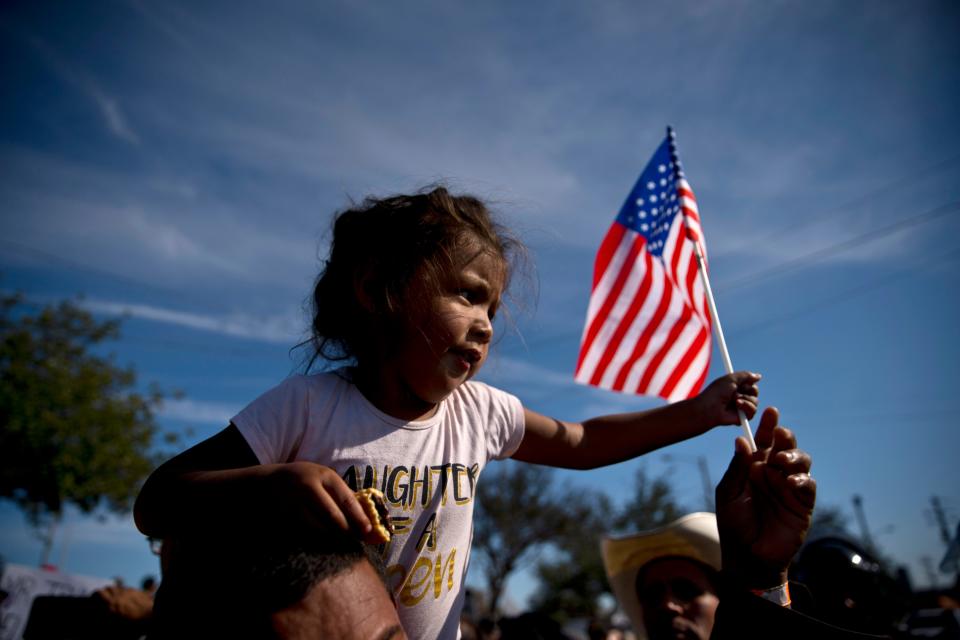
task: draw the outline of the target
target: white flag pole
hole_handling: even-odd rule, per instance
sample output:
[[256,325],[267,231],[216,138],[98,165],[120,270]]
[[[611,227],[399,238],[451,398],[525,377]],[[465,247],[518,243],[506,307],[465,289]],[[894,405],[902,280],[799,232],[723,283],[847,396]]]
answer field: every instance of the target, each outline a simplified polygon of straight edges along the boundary
[[[720,351],[724,362],[725,369],[728,374],[733,373],[733,368],[716,308],[714,299],[707,275],[699,241],[694,244],[699,273],[705,290],[709,309],[716,334]],[[744,434],[750,446],[750,451],[757,451],[756,446],[748,420],[742,410],[738,408],[737,411]]]
[[[698,266],[699,275],[704,288],[709,310],[726,372],[731,375],[734,371],[725,341],[708,276],[703,255],[700,244],[700,234],[693,232],[690,228],[681,204],[681,211],[685,227],[694,246],[694,251]],[[752,452],[757,450],[750,425],[743,411],[738,408],[737,411],[742,429]],[[679,161],[677,157],[674,143],[675,135],[672,128],[668,126],[667,130],[672,158],[676,166],[674,171],[679,171]]]

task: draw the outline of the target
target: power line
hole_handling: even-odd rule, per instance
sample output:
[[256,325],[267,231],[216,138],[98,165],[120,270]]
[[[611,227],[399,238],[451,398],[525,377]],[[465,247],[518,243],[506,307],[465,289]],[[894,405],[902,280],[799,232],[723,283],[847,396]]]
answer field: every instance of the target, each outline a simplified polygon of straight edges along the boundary
[[[906,228],[929,222],[960,210],[960,202],[949,202],[928,211],[867,232],[860,235],[771,266],[765,269],[725,283],[721,283],[718,288],[729,290],[744,287],[815,263],[829,256],[838,254],[900,231]],[[181,292],[140,282],[115,273],[84,265],[18,242],[0,239],[0,243],[33,253],[72,268],[83,270],[143,288],[181,296]],[[817,304],[786,315],[779,316],[735,331],[759,330],[774,324],[801,316],[825,305],[834,303],[844,296],[850,297],[880,285],[910,275],[906,270],[894,275],[830,298]],[[579,333],[579,329],[528,341],[520,338],[526,345],[526,353],[560,339],[567,339]],[[949,164],[960,160],[959,156],[941,164]]]
[[[845,290],[811,305],[797,309],[787,314],[782,314],[748,326],[734,327],[730,333],[736,334],[759,331],[780,323],[795,319],[826,306],[844,302],[849,299],[885,285],[891,282],[913,275],[913,269],[903,269],[887,276]],[[923,264],[934,263],[960,256],[960,250],[953,250],[931,261],[927,261]]]
[[753,284],[814,263],[828,257],[895,233],[906,228],[929,222],[948,214],[960,211],[960,202],[950,202],[915,216],[867,232],[860,235],[777,264],[757,272],[725,282],[718,283],[717,289],[730,290]]
[[904,177],[865,194],[854,198],[834,207],[822,210],[818,213],[795,218],[799,222],[779,229],[772,230],[761,236],[760,240],[768,240],[819,222],[836,213],[845,213],[874,199],[904,187],[914,185],[924,178],[933,175],[960,163],[960,154],[935,163],[924,168],[912,175]]
[[[739,288],[777,276],[787,272],[800,269],[826,258],[857,247],[866,242],[870,242],[903,230],[911,226],[927,223],[960,210],[960,202],[949,202],[928,211],[867,232],[857,236],[768,267],[752,274],[718,285],[717,289],[729,290]],[[576,334],[572,331],[566,331],[555,335],[527,341],[527,352],[560,339],[569,339]],[[898,277],[908,276],[910,272],[903,272]]]
[[[914,184],[924,177],[932,175],[960,163],[960,154],[935,163],[910,176],[905,177],[832,208],[826,209],[817,214],[804,216],[802,223],[772,232],[766,237],[782,236],[785,232],[801,228],[839,211],[845,211],[906,185]],[[19,251],[32,254],[73,269],[112,279],[132,286],[182,298],[184,293],[180,290],[162,287],[153,283],[135,279],[113,271],[106,270],[63,257],[59,255],[15,241],[0,238],[0,243]],[[926,222],[918,219],[928,216],[936,217],[953,211],[937,212],[933,210],[909,220],[894,224],[884,229],[896,230],[901,226]],[[783,264],[783,268],[789,269],[791,263],[812,256],[822,257],[832,251],[838,253],[840,245],[816,251]],[[747,283],[741,281],[754,276],[746,276],[721,286],[736,288]],[[872,238],[872,234],[879,232],[882,236],[883,230],[877,230],[847,242],[866,241]],[[953,202],[942,207],[956,207],[958,203]]]

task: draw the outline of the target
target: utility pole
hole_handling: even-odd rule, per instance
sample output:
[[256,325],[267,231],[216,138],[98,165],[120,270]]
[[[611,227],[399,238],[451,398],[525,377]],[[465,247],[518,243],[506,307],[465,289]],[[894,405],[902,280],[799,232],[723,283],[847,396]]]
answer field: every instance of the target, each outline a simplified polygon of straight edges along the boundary
[[939,527],[941,539],[945,545],[949,546],[951,541],[950,532],[945,513],[939,498],[936,496],[931,496],[931,502],[934,515]]
[[938,581],[936,572],[934,570],[934,565],[932,559],[928,556],[922,556],[921,560],[928,577],[930,588],[934,589],[938,588]]
[[40,568],[50,567],[50,561],[55,535],[60,518],[60,516],[51,516],[49,522],[37,533],[42,545],[41,549]]
[[706,457],[703,454],[698,457],[698,464],[703,485],[705,508],[706,512],[715,512],[714,497],[714,488],[710,478]]
[[677,460],[693,462],[697,464],[703,488],[704,508],[707,512],[713,513],[715,509],[714,500],[714,488],[709,473],[706,456],[702,455],[696,457],[669,453],[663,454],[662,459],[669,462]]
[[854,494],[852,498],[855,513],[858,520],[861,531],[861,536],[864,544],[872,553],[877,551],[869,531],[862,503],[862,497],[858,494]]

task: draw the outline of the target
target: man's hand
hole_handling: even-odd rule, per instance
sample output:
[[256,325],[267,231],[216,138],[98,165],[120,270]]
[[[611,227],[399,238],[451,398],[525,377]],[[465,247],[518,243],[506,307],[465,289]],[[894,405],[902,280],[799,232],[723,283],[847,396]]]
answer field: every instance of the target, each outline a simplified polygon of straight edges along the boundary
[[796,438],[790,430],[777,424],[779,415],[775,407],[764,410],[756,436],[757,451],[751,454],[746,438],[737,438],[734,457],[716,490],[717,519],[721,541],[723,573],[736,583],[751,589],[765,589],[781,585],[787,581],[787,566],[804,541],[811,523],[816,493],[816,483],[809,473],[811,462],[809,454],[797,448]]
[[102,601],[108,610],[113,614],[129,620],[143,620],[151,617],[154,603],[153,598],[144,591],[137,589],[111,585],[94,592],[93,597]]

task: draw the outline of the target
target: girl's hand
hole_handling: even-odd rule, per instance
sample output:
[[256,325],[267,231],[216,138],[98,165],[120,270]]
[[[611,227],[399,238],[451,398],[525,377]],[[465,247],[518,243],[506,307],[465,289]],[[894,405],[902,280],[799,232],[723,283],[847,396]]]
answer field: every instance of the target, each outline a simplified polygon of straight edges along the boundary
[[344,531],[354,531],[367,541],[368,535],[372,535],[372,526],[353,491],[333,469],[312,462],[295,462],[275,465],[269,475],[267,499],[277,501],[276,505],[284,514],[309,526],[323,529],[333,526]]
[[749,421],[757,411],[759,390],[757,384],[761,378],[760,374],[744,371],[739,371],[716,379],[709,385],[694,399],[699,405],[698,410],[707,429],[720,425],[728,425],[739,424],[738,408],[744,413]]

